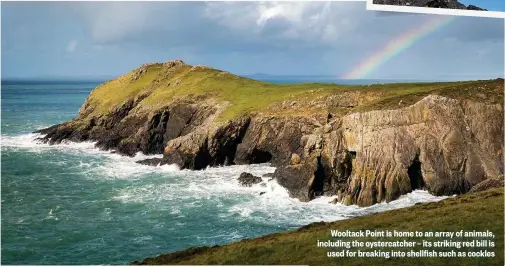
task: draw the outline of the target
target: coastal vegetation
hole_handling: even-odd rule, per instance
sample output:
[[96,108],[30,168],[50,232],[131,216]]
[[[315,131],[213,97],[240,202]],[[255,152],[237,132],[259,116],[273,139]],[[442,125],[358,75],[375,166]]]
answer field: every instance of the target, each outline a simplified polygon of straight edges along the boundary
[[92,141],[100,148],[131,156],[139,152],[146,154],[163,154],[163,158],[157,157],[142,160],[137,163],[151,165],[175,164],[182,168],[199,170],[214,166],[241,164],[270,163],[277,168],[272,177],[289,191],[290,196],[301,201],[309,201],[320,195],[337,195],[337,202],[349,205],[369,206],[384,201],[391,201],[416,189],[425,189],[435,195],[449,195],[466,193],[482,181],[503,176],[503,79],[476,81],[382,84],[364,85],[340,85],[329,83],[276,84],[254,80],[204,66],[190,66],[179,60],[146,64],[93,90],[81,108],[78,116],[70,121],[37,131],[42,134],[41,140],[50,143]]
[[[141,97],[148,94],[139,106],[138,112],[147,112],[159,109],[174,100],[189,96],[196,98],[211,98],[218,102],[225,101],[230,104],[219,116],[219,120],[229,120],[251,112],[274,112],[281,101],[292,101],[309,102],[335,95],[344,95],[349,92],[358,93],[368,99],[361,105],[333,111],[340,111],[343,116],[353,112],[379,109],[398,108],[400,101],[402,106],[413,104],[429,94],[434,94],[461,99],[469,99],[491,103],[499,103],[503,101],[502,87],[503,81],[495,80],[456,82],[427,82],[362,85],[342,85],[330,83],[315,83],[277,84],[259,81],[239,76],[205,66],[195,66],[187,65],[179,61],[172,61],[165,63],[154,63],[145,65],[116,79],[107,82],[101,85],[93,91],[88,100],[94,104],[93,114],[106,114],[113,112],[115,108],[131,99]],[[323,112],[323,107],[314,109],[304,109],[303,112]]]
[[[495,188],[486,191],[453,197],[439,202],[427,203],[401,209],[387,211],[340,221],[314,223],[298,229],[286,232],[272,234],[256,238],[247,239],[221,246],[191,248],[181,251],[156,256],[134,264],[165,265],[321,265],[325,266],[334,265],[457,265],[504,265],[504,229],[503,225],[504,207],[504,188]],[[330,240],[330,230],[352,231],[367,230],[383,230],[411,232],[416,231],[430,232],[435,231],[443,232],[472,231],[493,232],[495,236],[494,240],[496,247],[486,249],[495,253],[495,257],[447,257],[397,258],[327,257],[328,248],[317,247],[317,240]],[[400,238],[369,238],[359,238],[360,241],[394,241]],[[407,237],[400,240],[422,242],[422,240],[435,241],[442,238],[413,238]],[[464,248],[459,251],[479,251],[483,248]],[[408,252],[412,248],[400,248],[394,250]],[[436,251],[450,251],[450,248],[437,248]],[[350,241],[358,238],[339,238],[344,241]],[[370,251],[374,249],[362,249],[362,251]],[[468,241],[479,238],[467,238]]]

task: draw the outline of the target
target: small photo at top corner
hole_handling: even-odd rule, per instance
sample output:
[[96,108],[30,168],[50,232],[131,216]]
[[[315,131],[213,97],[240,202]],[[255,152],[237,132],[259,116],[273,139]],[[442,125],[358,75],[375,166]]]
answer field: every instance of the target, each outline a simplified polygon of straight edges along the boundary
[[505,18],[505,0],[366,0],[368,1],[368,10],[405,12],[433,14],[484,17],[488,17]]

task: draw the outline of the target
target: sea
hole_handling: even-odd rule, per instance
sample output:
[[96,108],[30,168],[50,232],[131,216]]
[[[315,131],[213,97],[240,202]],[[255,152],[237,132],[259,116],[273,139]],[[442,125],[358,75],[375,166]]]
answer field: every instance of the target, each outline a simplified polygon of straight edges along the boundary
[[152,167],[134,163],[146,156],[139,153],[134,157],[127,157],[96,149],[91,142],[49,145],[38,142],[33,131],[73,119],[89,94],[101,81],[17,81],[2,81],[1,98],[1,263],[10,265],[83,264],[123,264],[195,246],[212,246],[297,228],[313,222],[334,221],[413,205],[419,202],[439,201],[444,197],[435,197],[424,191],[415,191],[389,203],[381,203],[365,208],[328,203],[336,197],[321,197],[305,203],[289,197],[288,192],[274,181],[264,180],[265,184],[248,188],[239,186],[237,179],[241,172],[248,172],[260,176],[274,171],[275,167],[268,164],[214,167],[199,171],[181,170],[175,165]]

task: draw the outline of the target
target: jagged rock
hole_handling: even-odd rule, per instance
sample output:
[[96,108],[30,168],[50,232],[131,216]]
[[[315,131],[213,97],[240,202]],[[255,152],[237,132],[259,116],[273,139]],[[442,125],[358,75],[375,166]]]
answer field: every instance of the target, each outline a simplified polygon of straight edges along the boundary
[[315,178],[314,175],[315,171],[315,167],[308,164],[304,164],[302,165],[297,165],[281,166],[276,169],[275,175],[279,184],[284,187],[287,188],[291,197],[299,199],[301,201],[310,201],[313,197],[312,190]]
[[[279,183],[288,189],[291,195],[303,201],[308,201],[319,195],[333,195],[342,190],[343,203],[365,206],[384,201],[390,201],[416,189],[425,189],[436,195],[449,195],[467,192],[486,177],[495,177],[503,173],[501,161],[503,157],[503,108],[499,105],[488,105],[470,101],[462,101],[431,95],[412,105],[394,110],[380,110],[352,114],[331,120],[333,131],[317,133],[321,126],[316,120],[291,117],[244,117],[221,124],[213,124],[212,118],[218,110],[201,103],[193,114],[201,114],[202,119],[194,118],[181,124],[173,123],[170,131],[164,131],[172,137],[182,135],[167,141],[162,164],[178,164],[181,168],[200,169],[211,166],[239,163],[257,163],[270,161],[278,167],[275,174]],[[136,149],[141,151],[160,150],[166,138],[159,138],[173,111],[189,110],[175,105],[183,105],[179,102],[149,119],[145,125],[137,128],[146,129],[144,135],[154,138],[143,138],[136,146],[137,134],[130,138],[128,129],[116,132],[103,126],[108,120],[101,120],[81,128],[74,129],[71,124],[58,125],[41,131],[52,143],[64,140],[80,141],[90,136],[100,136],[99,143],[104,148],[116,148],[121,153],[131,155]],[[297,165],[290,166],[292,154],[302,155]],[[140,125],[141,119],[124,120],[134,125]],[[124,107],[113,114],[114,119],[120,113],[127,114]],[[193,125],[190,121],[199,121]]]
[[240,185],[248,187],[252,186],[253,184],[257,184],[263,181],[262,180],[262,179],[249,173],[244,172],[239,176],[238,180]]
[[[414,189],[426,189],[437,195],[448,195],[467,192],[475,184],[483,180],[485,172],[491,176],[499,175],[503,170],[502,164],[497,164],[503,157],[502,151],[503,145],[502,136],[503,124],[489,122],[497,118],[501,118],[503,110],[500,105],[486,105],[469,101],[462,102],[438,96],[428,96],[418,103],[402,109],[386,111],[374,111],[350,115],[342,117],[340,129],[325,136],[327,145],[323,152],[328,158],[339,159],[333,165],[336,169],[336,177],[340,176],[342,181],[348,180],[345,201],[363,206],[383,201],[390,201]],[[341,154],[346,151],[353,151],[352,161]]]
[[[95,94],[106,89],[109,83],[129,82],[138,70],[108,82],[94,90],[74,120],[37,131],[45,136],[40,140],[53,144],[65,141],[95,141],[97,147],[132,156],[139,152],[146,154],[163,154],[163,158],[147,159],[138,162],[147,165],[176,164],[181,168],[200,169],[212,166],[269,162],[277,168],[273,176],[293,196],[305,202],[322,195],[337,195],[338,200],[347,205],[367,206],[378,202],[394,200],[401,195],[417,189],[424,189],[436,195],[448,195],[464,193],[487,178],[503,175],[503,108],[500,101],[486,102],[486,98],[496,93],[502,97],[503,79],[478,83],[478,94],[465,98],[454,98],[431,94],[413,101],[404,98],[401,106],[397,105],[399,99],[393,99],[390,108],[355,112],[331,113],[327,110],[343,110],[369,103],[378,103],[384,92],[347,92],[296,100],[295,108],[290,108],[293,99],[287,99],[284,112],[276,113],[282,101],[272,104],[267,111],[245,112],[223,120],[216,119],[232,104],[215,98],[213,94],[204,96],[184,95],[159,102],[152,90],[181,67],[190,73],[205,72],[207,68],[195,68],[193,72],[181,61],[140,67],[149,72],[153,68],[160,69],[160,77],[155,78],[143,91],[118,103],[102,102]],[[221,75],[219,79],[239,79],[239,77]],[[304,112],[313,108],[322,108],[320,112]],[[144,104],[145,99],[152,101]],[[180,76],[174,76],[172,82]],[[499,89],[490,89],[489,85]]]
[[470,5],[466,7],[468,8],[466,9],[471,10],[486,11],[488,10],[486,9],[485,9],[472,5]]
[[345,205],[350,205],[354,204],[354,203],[351,196],[350,195],[346,195],[344,198],[343,203]]
[[199,170],[208,166],[225,165],[234,164],[237,147],[242,140],[245,132],[249,124],[250,118],[246,117],[242,117],[218,126],[213,126],[206,123],[187,134],[171,140],[168,142],[164,154],[165,162],[169,164],[176,164],[183,168],[187,168]]
[[336,201],[339,203],[342,202],[343,198],[343,194],[342,190],[338,190],[337,195]]
[[505,181],[502,179],[487,179],[483,181],[472,187],[469,193],[473,193],[487,190],[493,188],[503,188],[505,185]]
[[301,160],[300,156],[297,154],[293,153],[291,156],[290,164],[293,165],[295,165],[300,164]]
[[139,160],[141,161],[136,161],[136,163],[143,164],[143,165],[156,166],[162,165],[164,162],[163,163],[163,158],[147,158],[149,159]]
[[246,164],[272,162],[276,165],[284,165],[289,163],[292,153],[300,154],[302,148],[300,142],[302,136],[311,132],[317,127],[318,122],[312,118],[302,117],[257,116],[252,118],[242,141],[237,147],[237,152],[235,160],[237,164]]
[[276,170],[275,175],[279,184],[288,189],[292,198],[297,198],[301,201],[308,201],[318,196],[324,195],[326,192],[331,191],[330,195],[334,194],[334,188],[331,183],[331,179],[325,179],[329,174],[327,169],[326,170],[323,164],[323,160],[320,156],[309,160],[301,164],[284,166],[278,167]]

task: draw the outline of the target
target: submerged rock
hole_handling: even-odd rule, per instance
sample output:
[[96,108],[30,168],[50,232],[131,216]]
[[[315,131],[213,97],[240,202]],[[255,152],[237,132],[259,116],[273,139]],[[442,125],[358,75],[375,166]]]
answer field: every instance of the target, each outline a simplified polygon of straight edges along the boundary
[[339,202],[337,198],[333,199],[333,200],[328,203],[330,204],[338,204]]
[[250,187],[254,184],[257,184],[262,182],[262,179],[249,173],[244,172],[239,176],[238,180],[240,185],[248,187]]

